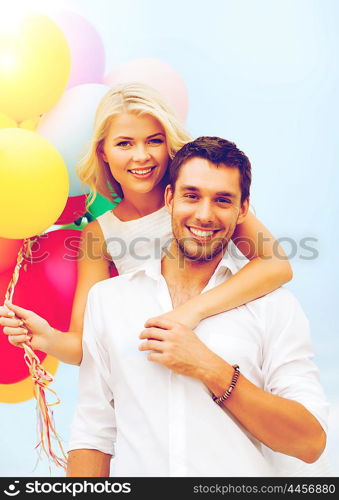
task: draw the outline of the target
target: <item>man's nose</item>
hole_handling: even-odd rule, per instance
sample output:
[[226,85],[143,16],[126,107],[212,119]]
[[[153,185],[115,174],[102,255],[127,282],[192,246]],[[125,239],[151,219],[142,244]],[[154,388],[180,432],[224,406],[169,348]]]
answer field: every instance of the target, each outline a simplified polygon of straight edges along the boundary
[[209,200],[201,200],[197,207],[197,209],[195,215],[196,219],[203,225],[211,224],[213,221],[213,210],[211,204]]
[[140,145],[136,145],[133,155],[133,161],[138,162],[143,162],[148,161],[151,155],[150,154],[147,149],[147,147],[143,144],[138,144]]

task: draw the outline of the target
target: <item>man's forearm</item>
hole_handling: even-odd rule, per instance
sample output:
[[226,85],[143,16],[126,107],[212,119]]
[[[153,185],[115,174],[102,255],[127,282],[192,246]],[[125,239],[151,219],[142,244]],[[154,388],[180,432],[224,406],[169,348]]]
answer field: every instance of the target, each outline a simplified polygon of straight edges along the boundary
[[[222,404],[233,414],[246,430],[261,442],[273,450],[296,457],[306,462],[314,462],[322,452],[326,443],[326,435],[316,418],[300,403],[271,394],[257,387],[241,374],[231,397]],[[234,372],[233,367],[217,356],[212,369],[207,370],[201,379],[216,396],[220,397],[229,386]]]
[[89,449],[77,449],[69,452],[67,466],[67,477],[109,477],[111,455],[106,454],[97,450]]
[[[294,401],[283,398],[265,391],[256,386],[241,374],[230,398],[223,404],[245,428],[253,436],[273,450],[296,457],[306,462],[313,462],[319,457],[325,447],[326,435],[317,419],[302,405]],[[152,362],[157,362],[179,374],[196,378],[202,382],[219,398],[230,386],[234,371],[232,366],[206,346],[195,333],[184,325],[162,317],[152,320],[153,327],[148,327],[140,333],[140,339],[148,339],[140,345],[139,349],[143,351],[149,351],[148,360]]]

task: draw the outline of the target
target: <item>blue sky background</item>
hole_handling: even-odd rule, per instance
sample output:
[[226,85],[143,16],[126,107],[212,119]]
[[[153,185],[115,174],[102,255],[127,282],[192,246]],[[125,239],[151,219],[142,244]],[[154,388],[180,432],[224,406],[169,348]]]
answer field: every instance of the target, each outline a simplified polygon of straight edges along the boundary
[[[172,0],[168,3],[151,0],[83,0],[61,1],[44,4],[68,7],[89,19],[101,36],[106,50],[106,72],[112,70],[116,64],[140,57],[154,57],[169,63],[179,72],[186,84],[189,96],[189,112],[186,124],[192,135],[218,135],[233,141],[249,155],[253,166],[252,204],[258,216],[278,238],[288,238],[284,245],[288,255],[293,250],[294,279],[288,286],[300,300],[310,321],[317,362],[321,372],[321,378],[332,407],[328,452],[337,476],[339,472],[338,446],[339,442],[339,385],[338,268],[336,260],[338,205],[338,166],[339,152],[338,129],[339,76],[338,59],[339,35],[339,3],[334,0],[218,0],[209,3],[204,0]],[[32,472],[35,462],[34,447],[36,443],[34,401],[1,406],[1,476],[50,475],[45,461]],[[76,395],[77,368],[61,365],[57,373],[55,387],[63,403],[55,412],[59,432],[66,442]],[[311,256],[301,245],[304,238],[315,238],[312,244],[318,258],[306,260],[300,256]],[[51,475],[61,475],[54,468]]]

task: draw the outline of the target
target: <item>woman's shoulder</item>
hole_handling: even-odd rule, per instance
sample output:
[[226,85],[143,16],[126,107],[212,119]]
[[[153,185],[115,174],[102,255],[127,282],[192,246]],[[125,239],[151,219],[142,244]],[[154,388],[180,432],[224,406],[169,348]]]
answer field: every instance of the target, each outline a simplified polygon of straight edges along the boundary
[[105,259],[111,260],[111,257],[107,251],[106,245],[105,238],[102,228],[97,219],[88,223],[82,230],[82,243],[86,249],[91,248],[97,255],[99,251],[100,256],[101,254]]
[[100,225],[97,219],[96,219],[92,221],[86,224],[86,225],[82,230],[82,235],[84,236],[88,236],[90,233],[96,236],[102,237],[102,232],[100,228]]

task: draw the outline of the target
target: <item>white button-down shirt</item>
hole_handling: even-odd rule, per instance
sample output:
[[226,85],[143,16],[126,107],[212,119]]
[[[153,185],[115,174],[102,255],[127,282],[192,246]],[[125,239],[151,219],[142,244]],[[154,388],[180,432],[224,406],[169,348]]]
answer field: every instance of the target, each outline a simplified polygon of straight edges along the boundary
[[[199,380],[177,374],[165,367],[147,359],[147,353],[137,350],[141,342],[139,335],[146,320],[172,309],[170,294],[158,260],[149,262],[134,272],[97,283],[90,290],[85,315],[83,342],[83,360],[80,367],[78,403],[72,429],[69,450],[85,448],[98,450],[115,456],[114,471],[117,476],[248,476],[297,475],[298,467],[306,475],[303,462],[269,450],[246,431],[226,409],[215,404],[208,389]],[[241,373],[260,388],[279,396],[300,402],[326,427],[328,408],[319,380],[318,370],[312,361],[313,354],[308,331],[308,323],[296,299],[284,288],[238,308],[203,320],[194,331],[208,347],[231,364],[239,364]],[[229,247],[205,289],[211,289],[240,268]]]

